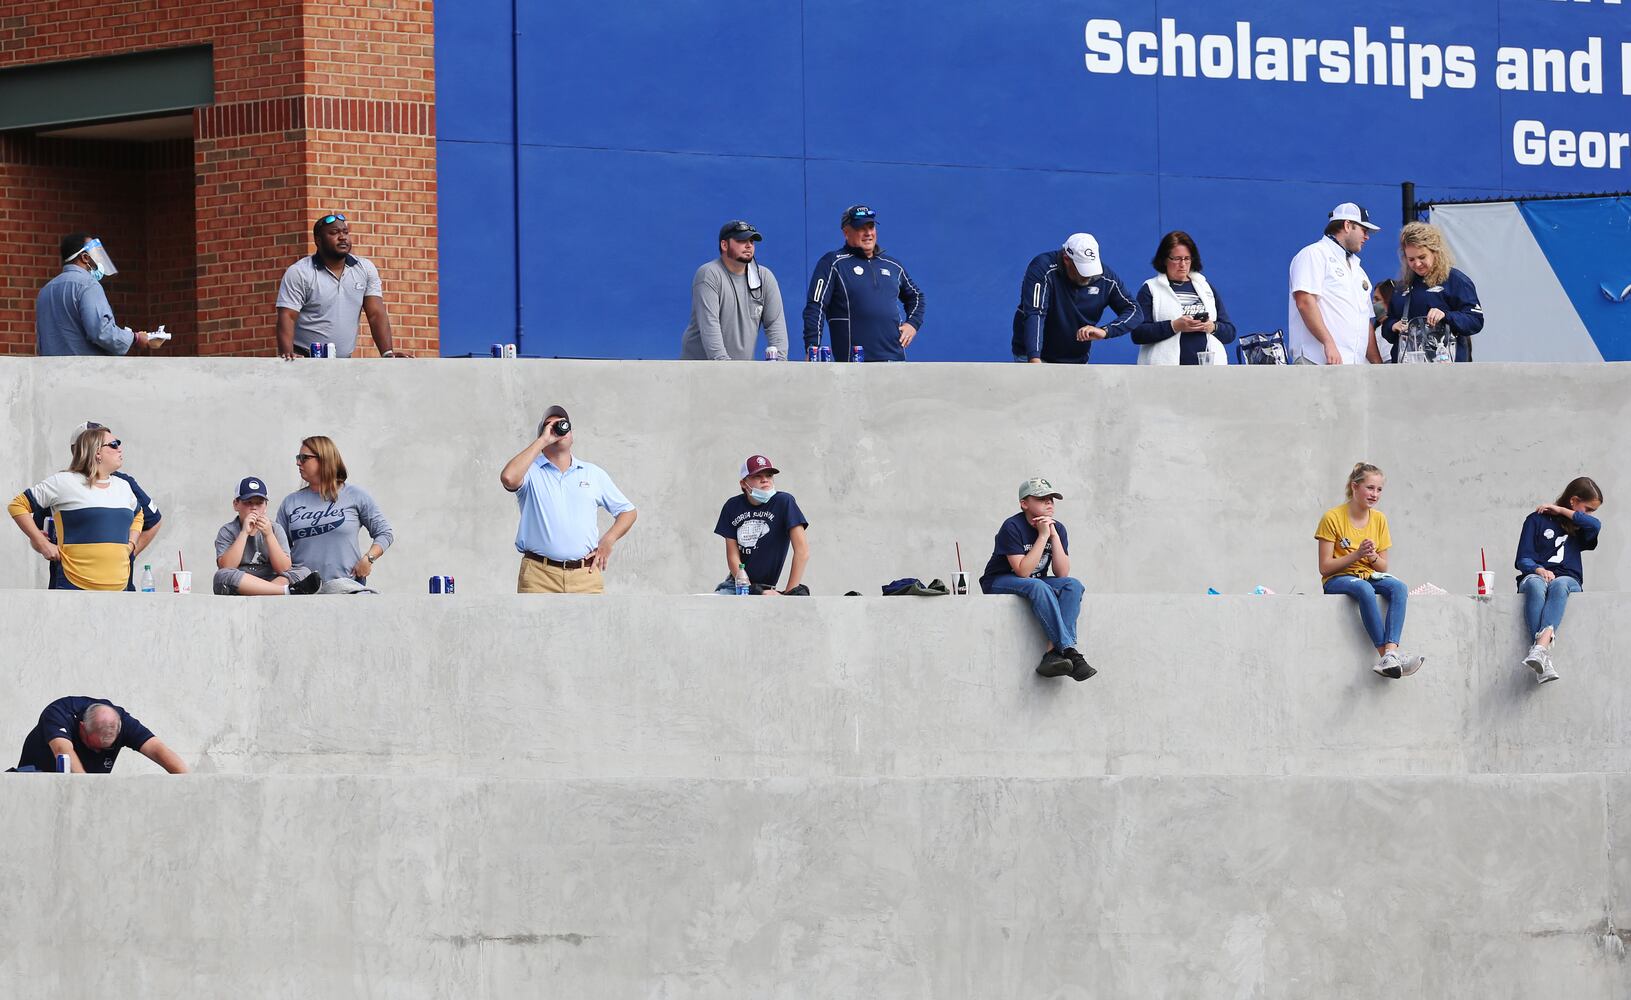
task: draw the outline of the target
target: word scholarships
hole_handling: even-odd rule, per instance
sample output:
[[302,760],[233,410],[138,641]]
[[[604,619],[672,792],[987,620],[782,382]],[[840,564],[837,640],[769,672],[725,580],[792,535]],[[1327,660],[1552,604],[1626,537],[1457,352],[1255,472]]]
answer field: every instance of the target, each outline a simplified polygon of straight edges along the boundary
[[[1235,21],[1233,35],[1181,32],[1177,18],[1160,18],[1159,30],[1127,30],[1119,20],[1098,17],[1085,22],[1085,70],[1095,74],[1177,77],[1403,88],[1414,101],[1439,88],[1473,90],[1479,83],[1478,53],[1472,45],[1445,45],[1409,40],[1404,26],[1389,26],[1385,38],[1360,25],[1343,37],[1313,38],[1258,35],[1250,22]],[[1496,52],[1494,80],[1497,90],[1601,96],[1607,91],[1603,39],[1592,36],[1578,49],[1502,46]],[[1571,132],[1549,129],[1541,122],[1527,118],[1514,124],[1512,150],[1519,164],[1619,169],[1631,161],[1631,134],[1623,132]],[[1619,95],[1631,97],[1631,40],[1619,43]]]

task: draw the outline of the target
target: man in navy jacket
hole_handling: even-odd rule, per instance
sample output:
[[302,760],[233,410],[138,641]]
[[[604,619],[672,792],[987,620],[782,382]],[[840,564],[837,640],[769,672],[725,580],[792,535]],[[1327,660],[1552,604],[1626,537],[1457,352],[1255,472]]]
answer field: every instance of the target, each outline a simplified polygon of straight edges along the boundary
[[[1088,233],[1072,234],[1059,251],[1047,251],[1031,259],[1022,284],[1020,305],[1014,317],[1012,351],[1016,360],[1038,363],[1087,363],[1092,341],[1125,335],[1143,321],[1133,290],[1129,289],[1116,274],[1103,266],[1097,241]],[[1117,318],[1105,328],[1097,325],[1106,309],[1114,310]]]
[[[835,361],[851,361],[854,347],[863,348],[865,361],[905,361],[905,350],[922,326],[925,296],[898,261],[886,255],[877,244],[875,211],[864,205],[853,205],[843,213],[841,224],[846,246],[823,255],[814,269],[804,311],[804,342],[807,348],[821,344],[823,321],[827,324]],[[901,318],[902,305],[906,312],[904,323]]]

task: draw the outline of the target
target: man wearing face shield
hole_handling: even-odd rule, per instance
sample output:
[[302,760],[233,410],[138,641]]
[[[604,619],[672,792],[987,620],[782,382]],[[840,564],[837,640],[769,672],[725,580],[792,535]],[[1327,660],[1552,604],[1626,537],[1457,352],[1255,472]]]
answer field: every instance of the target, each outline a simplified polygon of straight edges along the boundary
[[767,348],[775,348],[782,360],[787,360],[788,343],[782,298],[774,274],[755,260],[756,243],[762,239],[760,233],[746,221],[735,220],[725,223],[718,234],[720,257],[699,267],[693,278],[691,319],[682,337],[681,360],[753,360],[760,327],[765,331]]
[[[59,247],[62,271],[43,287],[36,301],[37,355],[45,356],[124,356],[133,348],[150,346],[148,333],[118,326],[100,282],[118,272],[100,239],[79,231],[63,237]],[[151,346],[160,346],[163,340],[154,340]]]

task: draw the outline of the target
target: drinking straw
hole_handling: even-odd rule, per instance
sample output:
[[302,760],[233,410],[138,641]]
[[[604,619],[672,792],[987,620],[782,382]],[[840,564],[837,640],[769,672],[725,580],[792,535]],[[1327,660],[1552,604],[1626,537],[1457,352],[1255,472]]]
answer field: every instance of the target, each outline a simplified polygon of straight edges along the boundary
[[182,559],[182,555],[181,550],[178,550],[178,569],[181,571],[185,571],[184,563]]
[[1485,556],[1485,552],[1482,546],[1480,550],[1481,564],[1481,570],[1487,571],[1487,561]]
[[960,550],[960,542],[953,542],[956,549],[957,566],[959,573],[963,569],[961,561]]

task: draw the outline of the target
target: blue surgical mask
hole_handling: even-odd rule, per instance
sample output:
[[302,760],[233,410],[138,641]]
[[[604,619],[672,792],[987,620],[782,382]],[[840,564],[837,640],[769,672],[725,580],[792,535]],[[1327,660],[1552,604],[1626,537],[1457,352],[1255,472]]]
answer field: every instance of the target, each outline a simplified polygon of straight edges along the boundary
[[765,503],[775,496],[777,491],[773,488],[766,490],[761,490],[754,488],[750,488],[749,494],[754,501],[758,503]]
[[95,281],[99,282],[103,281],[106,276],[100,267],[93,266],[88,273]]

